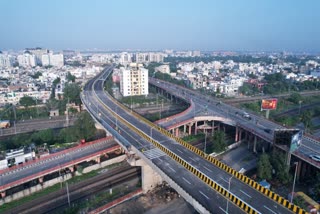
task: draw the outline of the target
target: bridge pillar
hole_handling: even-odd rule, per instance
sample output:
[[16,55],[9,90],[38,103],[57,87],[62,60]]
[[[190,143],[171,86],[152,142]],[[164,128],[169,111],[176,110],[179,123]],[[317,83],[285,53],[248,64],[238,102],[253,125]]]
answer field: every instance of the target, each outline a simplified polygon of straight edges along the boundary
[[189,126],[188,134],[191,135],[192,125],[194,124],[190,123]]
[[240,140],[241,142],[242,138],[242,131],[243,130],[239,129],[239,137],[238,142]]
[[39,178],[39,183],[42,184],[43,184],[43,177],[39,177],[38,180]]
[[6,191],[2,191],[1,193],[1,197],[2,199],[6,197]]
[[99,164],[101,161],[100,156],[96,157],[95,161]]
[[254,136],[254,140],[253,151],[255,153],[257,153],[256,148],[257,140],[257,136]]
[[179,128],[176,128],[175,131],[175,136],[178,137],[179,137]]
[[144,193],[146,193],[151,190],[155,188],[155,187],[163,182],[163,180],[160,175],[149,166],[146,162],[141,159],[137,160],[130,162],[130,165],[135,166],[141,166],[142,187]]
[[186,133],[186,124],[183,125],[184,133]]
[[238,134],[239,130],[237,125],[236,127],[235,138],[235,142],[238,142]]
[[214,134],[214,120],[212,120],[212,131],[211,136],[215,135]]
[[198,127],[197,125],[197,121],[195,121],[195,135],[197,135],[197,131]]

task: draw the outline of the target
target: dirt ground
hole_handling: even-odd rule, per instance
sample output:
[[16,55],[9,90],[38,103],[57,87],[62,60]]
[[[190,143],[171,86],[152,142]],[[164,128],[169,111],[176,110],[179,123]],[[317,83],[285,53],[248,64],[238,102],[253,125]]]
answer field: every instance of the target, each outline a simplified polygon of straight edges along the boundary
[[106,213],[113,214],[138,214],[142,213],[147,214],[159,214],[157,213],[165,214],[169,214],[173,213],[178,214],[195,214],[197,213],[191,205],[189,204],[171,188],[168,185],[164,184],[157,187],[153,191],[131,200],[123,203],[107,211]]

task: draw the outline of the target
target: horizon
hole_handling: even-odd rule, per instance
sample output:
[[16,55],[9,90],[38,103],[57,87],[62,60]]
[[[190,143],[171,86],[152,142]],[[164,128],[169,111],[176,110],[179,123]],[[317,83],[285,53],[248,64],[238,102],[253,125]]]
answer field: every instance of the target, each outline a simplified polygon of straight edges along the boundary
[[2,37],[0,41],[0,50],[4,51],[9,50],[19,51],[29,47],[41,47],[52,50],[103,51],[153,51],[171,49],[178,51],[191,50],[199,50],[203,52],[278,52],[307,53],[320,53],[320,29],[314,25],[315,20],[320,20],[320,14],[316,12],[320,2],[312,0],[307,3],[296,0],[286,0],[279,2],[272,0],[257,3],[253,0],[247,0],[239,2],[226,1],[222,2],[216,1],[204,1],[198,2],[177,0],[173,2],[166,0],[159,2],[151,2],[143,0],[133,2],[129,1],[106,1],[97,0],[88,2],[84,0],[57,1],[45,2],[35,0],[25,1],[12,0],[5,2],[0,2],[0,16],[4,21],[0,30]]

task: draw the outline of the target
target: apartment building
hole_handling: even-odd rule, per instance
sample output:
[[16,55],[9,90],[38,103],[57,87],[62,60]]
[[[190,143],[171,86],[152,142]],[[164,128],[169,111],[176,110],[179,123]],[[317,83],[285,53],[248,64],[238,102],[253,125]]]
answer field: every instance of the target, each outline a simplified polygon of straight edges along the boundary
[[148,93],[148,70],[144,68],[142,64],[135,63],[131,63],[128,68],[124,68],[124,67],[120,68],[120,91],[123,96],[128,96],[147,95]]

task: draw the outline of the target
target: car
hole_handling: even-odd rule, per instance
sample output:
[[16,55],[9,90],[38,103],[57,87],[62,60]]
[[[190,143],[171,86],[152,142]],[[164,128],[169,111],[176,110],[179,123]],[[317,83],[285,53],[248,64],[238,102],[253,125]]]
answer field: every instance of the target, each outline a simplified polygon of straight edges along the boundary
[[319,162],[320,162],[320,155],[316,155],[312,154],[313,155],[309,155],[309,159],[310,157],[311,159],[316,161]]

